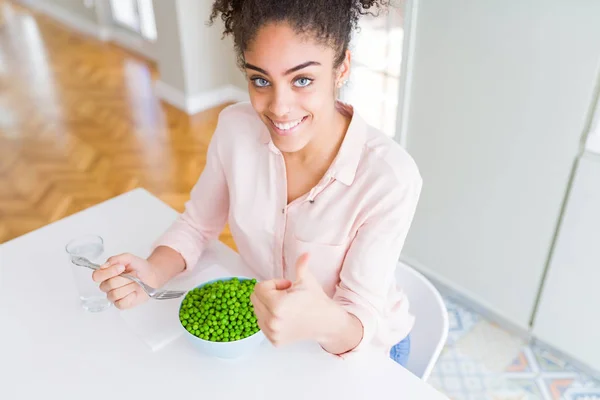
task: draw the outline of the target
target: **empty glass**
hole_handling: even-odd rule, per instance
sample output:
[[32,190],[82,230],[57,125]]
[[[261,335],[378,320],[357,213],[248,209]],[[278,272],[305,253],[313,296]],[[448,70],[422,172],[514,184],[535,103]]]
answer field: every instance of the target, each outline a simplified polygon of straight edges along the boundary
[[[70,263],[74,275],[75,283],[77,287],[82,305],[85,310],[91,312],[99,312],[108,308],[111,304],[106,297],[106,294],[99,289],[99,284],[93,281],[92,276],[93,270]],[[103,257],[104,253],[104,242],[101,236],[93,235],[86,235],[71,240],[66,246],[66,250],[69,256],[82,256],[97,264],[102,264],[106,261]]]

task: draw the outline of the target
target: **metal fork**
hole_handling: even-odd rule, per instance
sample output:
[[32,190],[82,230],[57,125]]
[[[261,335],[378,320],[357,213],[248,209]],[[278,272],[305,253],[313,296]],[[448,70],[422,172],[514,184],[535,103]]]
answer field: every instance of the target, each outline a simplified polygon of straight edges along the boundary
[[[157,300],[164,300],[177,298],[183,296],[187,291],[163,290],[156,289],[146,284],[136,277],[128,274],[122,274],[118,276],[120,276],[131,280],[139,284],[142,288],[148,295],[150,297]],[[94,270],[98,270],[101,266],[97,264],[93,263],[86,258],[81,256],[71,256],[71,262],[76,265]]]

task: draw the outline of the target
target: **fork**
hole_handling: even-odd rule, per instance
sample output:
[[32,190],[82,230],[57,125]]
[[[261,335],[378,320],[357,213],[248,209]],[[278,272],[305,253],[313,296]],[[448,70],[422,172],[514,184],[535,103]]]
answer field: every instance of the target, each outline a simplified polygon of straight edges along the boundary
[[[136,277],[128,274],[122,274],[118,276],[120,276],[131,280],[139,284],[142,288],[148,295],[150,297],[157,300],[164,300],[177,298],[183,296],[187,291],[163,290],[156,289],[146,284]],[[98,270],[101,266],[92,262],[86,258],[81,256],[71,256],[71,262],[76,265],[94,270]]]

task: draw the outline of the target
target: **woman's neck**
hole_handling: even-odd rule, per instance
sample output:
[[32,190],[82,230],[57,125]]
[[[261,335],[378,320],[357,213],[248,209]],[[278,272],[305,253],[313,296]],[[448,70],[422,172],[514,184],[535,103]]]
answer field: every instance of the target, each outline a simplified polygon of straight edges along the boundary
[[318,129],[320,130],[306,146],[298,152],[285,154],[285,157],[290,161],[306,165],[325,162],[329,165],[335,158],[344,139],[347,130],[351,120],[351,117],[335,106],[331,113],[331,117],[326,122],[324,121]]

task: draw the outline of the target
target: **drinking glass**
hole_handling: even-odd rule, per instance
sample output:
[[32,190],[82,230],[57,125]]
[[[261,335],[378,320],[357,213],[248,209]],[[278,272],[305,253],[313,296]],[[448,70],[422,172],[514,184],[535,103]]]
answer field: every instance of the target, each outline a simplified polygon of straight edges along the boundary
[[[93,270],[70,263],[74,276],[76,286],[78,290],[82,306],[87,312],[100,312],[110,307],[111,302],[107,299],[106,294],[99,289],[99,284],[93,281],[92,276]],[[104,242],[103,238],[97,235],[85,235],[72,240],[67,244],[65,248],[70,257],[75,256],[82,256],[97,264],[102,264],[105,262],[104,255]]]

